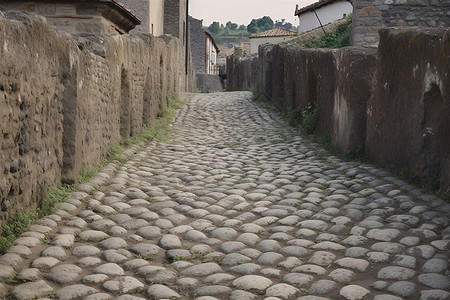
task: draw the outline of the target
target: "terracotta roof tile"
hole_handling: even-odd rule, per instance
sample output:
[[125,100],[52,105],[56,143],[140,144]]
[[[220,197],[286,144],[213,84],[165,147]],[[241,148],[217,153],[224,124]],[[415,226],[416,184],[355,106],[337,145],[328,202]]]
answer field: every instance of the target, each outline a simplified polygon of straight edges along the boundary
[[272,29],[267,31],[251,35],[250,38],[270,37],[289,36],[295,35],[298,34],[297,31],[294,31],[279,27]]

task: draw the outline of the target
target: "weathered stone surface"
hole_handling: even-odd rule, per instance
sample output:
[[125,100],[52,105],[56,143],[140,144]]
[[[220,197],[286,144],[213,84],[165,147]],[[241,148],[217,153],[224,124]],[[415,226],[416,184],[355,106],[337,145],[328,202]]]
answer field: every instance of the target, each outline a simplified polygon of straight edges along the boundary
[[370,291],[360,286],[354,285],[350,285],[343,287],[340,291],[340,295],[349,300],[357,300],[364,299],[369,293],[370,295]]
[[80,275],[82,271],[83,270],[79,267],[75,265],[69,264],[63,264],[52,268],[49,272],[47,276],[48,276],[48,278],[60,284],[66,284],[74,282]]
[[54,291],[55,290],[44,281],[42,280],[38,280],[40,281],[26,283],[19,285],[12,290],[11,293],[16,299],[24,300],[29,299],[33,299],[37,297],[40,297],[49,295],[53,293]]
[[89,287],[85,285],[81,284],[74,284],[76,285],[71,285],[64,287],[57,291],[56,291],[55,295],[57,299],[66,300],[73,300],[81,298],[98,292],[95,288]]
[[150,298],[157,299],[170,299],[177,298],[181,297],[178,293],[168,287],[158,284],[154,284],[156,285],[151,285],[147,290],[147,294]]
[[269,286],[271,286],[273,282],[271,280],[261,276],[253,275],[245,275],[247,276],[240,277],[233,281],[233,286],[234,286],[240,289],[247,290],[251,290],[262,291],[266,290]]
[[213,274],[222,272],[222,269],[218,264],[214,263],[204,263],[202,264],[193,266],[181,272],[182,275],[187,276],[205,276]]
[[301,292],[300,291],[300,290],[290,285],[283,283],[273,285],[266,290],[266,296],[271,297],[279,297],[285,299],[290,299],[294,297]]
[[144,288],[144,284],[135,278],[133,277],[127,276],[123,276],[125,277],[117,277],[113,280],[108,281],[104,282],[102,287],[108,291],[113,292],[124,294],[129,293],[133,293],[139,290]]

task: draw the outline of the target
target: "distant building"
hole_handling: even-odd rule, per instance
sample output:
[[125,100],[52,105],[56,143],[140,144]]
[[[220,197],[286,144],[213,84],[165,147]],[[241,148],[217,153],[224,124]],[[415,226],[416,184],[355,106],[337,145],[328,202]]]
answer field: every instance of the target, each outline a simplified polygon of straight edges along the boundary
[[196,74],[206,74],[217,75],[218,73],[217,61],[219,49],[211,35],[203,29],[202,21],[191,17],[189,18],[190,28],[190,33],[191,45],[192,57]]
[[149,32],[153,35],[158,36],[164,34],[164,0],[150,0],[149,24]]
[[280,28],[275,28],[267,31],[251,35],[250,37],[251,51],[250,49],[251,54],[258,53],[258,48],[259,46],[267,43],[272,44],[277,44],[288,41],[298,36],[298,32],[294,31],[279,27]]
[[122,4],[123,4],[125,8],[129,10],[140,19],[141,23],[141,24],[135,27],[130,33],[134,34],[139,33],[149,33],[149,18],[150,0],[116,0],[118,1]]
[[140,20],[132,13],[117,2],[113,0],[87,0],[83,1],[73,0],[41,0],[37,1],[13,0],[2,0],[0,4],[0,10],[13,10],[27,12],[32,12],[45,17],[48,23],[56,29],[68,32],[73,34],[84,33],[126,34],[140,24]]
[[298,33],[301,33],[309,31],[327,24],[346,17],[353,12],[353,7],[350,0],[321,0],[317,2],[305,7],[299,9],[297,5],[294,15],[299,18],[299,22]]
[[164,0],[120,0],[120,2],[124,4],[125,7],[130,10],[141,20],[141,24],[129,33],[149,33],[155,36],[158,36],[164,34]]

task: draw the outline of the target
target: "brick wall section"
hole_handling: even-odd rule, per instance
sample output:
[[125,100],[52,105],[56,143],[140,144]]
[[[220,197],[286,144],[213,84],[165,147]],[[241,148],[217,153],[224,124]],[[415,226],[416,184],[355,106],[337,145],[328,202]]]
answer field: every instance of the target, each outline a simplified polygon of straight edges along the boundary
[[198,20],[191,17],[189,26],[190,30],[191,50],[194,65],[196,74],[206,74],[206,41],[205,32],[202,27],[202,20]]
[[[75,182],[83,165],[92,166],[104,159],[112,144],[141,132],[144,124],[154,125],[157,113],[166,103],[170,94],[184,92],[186,85],[192,90],[196,82],[185,82],[184,49],[178,39],[166,35],[159,38],[148,35],[81,35],[73,36],[53,30],[41,17],[11,12],[4,15],[0,12],[0,29],[5,34],[0,37],[0,69],[4,71],[0,74],[1,148],[0,164],[3,168],[0,178],[0,224],[4,224],[8,219],[17,213],[35,208],[40,199],[40,187],[45,183],[56,183],[62,181],[70,183]],[[188,76],[193,81],[195,76]]]
[[304,108],[310,102],[318,102],[320,106],[318,126],[314,132],[320,135],[329,135],[333,144],[345,152],[353,149],[359,145],[365,145],[366,150],[379,165],[395,170],[404,172],[421,179],[440,180],[440,188],[442,192],[450,192],[450,122],[448,117],[450,113],[450,29],[408,29],[382,29],[378,54],[374,48],[349,47],[341,49],[305,49],[297,46],[281,45],[267,45],[259,47],[259,57],[250,58],[236,54],[227,59],[228,90],[250,89],[258,91],[259,95],[270,99],[282,109]]
[[430,27],[450,27],[450,0],[353,0],[353,28],[352,37],[353,45],[358,46],[376,46],[379,41],[378,30],[385,27],[402,27],[407,26]]
[[141,24],[136,26],[133,30],[130,31],[131,34],[144,33],[149,33],[149,17],[150,11],[149,13],[150,5],[149,0],[120,0],[119,2],[124,5],[124,7],[132,12],[141,22]]

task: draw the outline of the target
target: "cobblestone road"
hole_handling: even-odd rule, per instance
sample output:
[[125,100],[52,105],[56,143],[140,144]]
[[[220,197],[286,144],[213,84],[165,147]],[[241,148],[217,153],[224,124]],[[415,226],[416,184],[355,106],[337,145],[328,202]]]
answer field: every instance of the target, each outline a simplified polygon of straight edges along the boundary
[[177,130],[171,143],[153,143],[146,149],[136,151],[125,165],[110,164],[88,184],[82,185],[56,213],[36,222],[0,260],[0,277],[4,279],[1,290],[7,299],[121,299],[194,299],[203,300],[226,299],[240,300],[263,299],[374,299],[378,300],[411,299],[449,299],[449,285],[450,205],[443,200],[427,194],[384,171],[370,165],[344,161],[324,155],[324,151],[314,145],[306,143],[275,116],[256,106],[247,92],[191,95],[187,105],[182,108],[175,122]]

